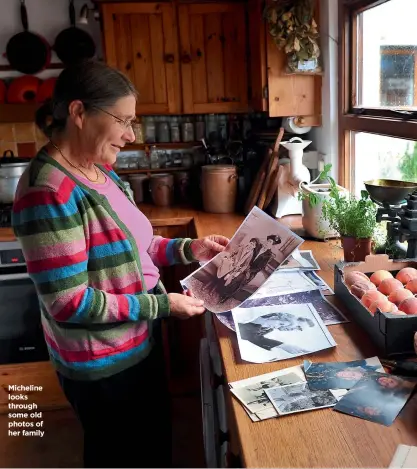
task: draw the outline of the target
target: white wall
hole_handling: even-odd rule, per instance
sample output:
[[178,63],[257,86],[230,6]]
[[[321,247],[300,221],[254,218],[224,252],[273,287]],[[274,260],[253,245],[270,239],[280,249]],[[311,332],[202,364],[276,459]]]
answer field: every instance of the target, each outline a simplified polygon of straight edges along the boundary
[[[37,33],[41,35],[47,40],[50,45],[53,45],[55,38],[60,31],[70,26],[69,13],[69,0],[26,0],[26,7],[28,15],[29,31]],[[0,65],[8,65],[7,58],[3,57],[8,40],[15,34],[23,30],[20,18],[20,0],[0,0]],[[89,21],[88,25],[81,25],[77,23],[76,26],[87,31],[94,39],[97,49],[98,57],[102,57],[102,52],[99,22],[94,19],[90,11]],[[87,0],[75,0],[74,4],[75,6],[77,20],[81,8],[84,3],[88,3],[89,9],[93,6],[91,2]],[[61,70],[46,70],[36,75],[40,78],[45,78],[49,76],[57,76]],[[0,72],[0,78],[6,78],[22,75],[18,72],[7,71],[9,72]],[[52,63],[58,63],[60,62],[55,53],[52,54]]]
[[337,179],[338,175],[338,49],[338,2],[335,0],[321,0],[320,5],[320,32],[321,38],[320,43],[321,47],[322,63],[324,71],[322,90],[322,127],[313,129],[311,133],[315,146],[325,163],[332,163],[332,176]]

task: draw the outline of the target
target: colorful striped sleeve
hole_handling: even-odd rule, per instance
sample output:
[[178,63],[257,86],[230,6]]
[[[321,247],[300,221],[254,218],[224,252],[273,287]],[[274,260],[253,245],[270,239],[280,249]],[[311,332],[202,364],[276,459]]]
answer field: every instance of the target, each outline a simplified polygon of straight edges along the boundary
[[29,274],[35,285],[38,294],[48,314],[57,321],[82,324],[103,323],[114,323],[130,321],[150,320],[169,315],[169,303],[167,295],[135,294],[116,294],[93,288],[88,285],[87,265],[88,261],[86,238],[82,216],[79,210],[71,187],[65,187],[64,181],[58,192],[44,187],[35,192],[30,191],[14,203],[12,222],[14,231],[22,246]]
[[158,236],[154,236],[148,249],[148,253],[156,266],[169,266],[177,264],[189,264],[196,261],[191,250],[191,243],[193,240],[189,238],[175,238],[171,239]]

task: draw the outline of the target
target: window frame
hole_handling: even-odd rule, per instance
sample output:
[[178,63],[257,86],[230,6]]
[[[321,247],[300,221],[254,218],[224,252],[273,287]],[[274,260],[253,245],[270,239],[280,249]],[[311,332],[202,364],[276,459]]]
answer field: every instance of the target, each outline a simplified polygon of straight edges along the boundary
[[354,106],[357,89],[356,79],[358,63],[357,57],[361,46],[361,36],[357,30],[361,27],[359,14],[367,10],[383,4],[391,0],[339,0],[339,64],[338,68],[339,78],[339,169],[338,179],[341,185],[351,190],[353,189],[354,158],[353,153],[355,140],[351,137],[353,132],[363,132],[417,141],[417,112],[411,111],[400,112],[382,108],[355,108]]

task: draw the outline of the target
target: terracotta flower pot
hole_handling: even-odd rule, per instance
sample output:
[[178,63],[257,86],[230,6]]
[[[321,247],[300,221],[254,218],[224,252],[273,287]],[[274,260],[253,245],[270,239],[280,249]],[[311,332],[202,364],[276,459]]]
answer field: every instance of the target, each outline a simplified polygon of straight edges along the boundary
[[371,238],[362,238],[346,237],[342,237],[342,244],[344,252],[344,260],[347,262],[357,262],[364,261],[366,256],[371,254]]

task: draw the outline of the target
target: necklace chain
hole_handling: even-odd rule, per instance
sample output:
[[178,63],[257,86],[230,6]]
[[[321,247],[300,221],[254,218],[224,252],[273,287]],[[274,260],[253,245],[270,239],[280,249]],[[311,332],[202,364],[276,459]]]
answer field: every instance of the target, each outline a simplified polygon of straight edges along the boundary
[[97,176],[94,180],[89,177],[80,167],[75,165],[65,157],[61,150],[54,142],[50,141],[51,145],[57,150],[68,164],[82,173],[89,181],[93,182],[97,182],[99,180],[100,174],[95,164],[94,166],[95,171]]

